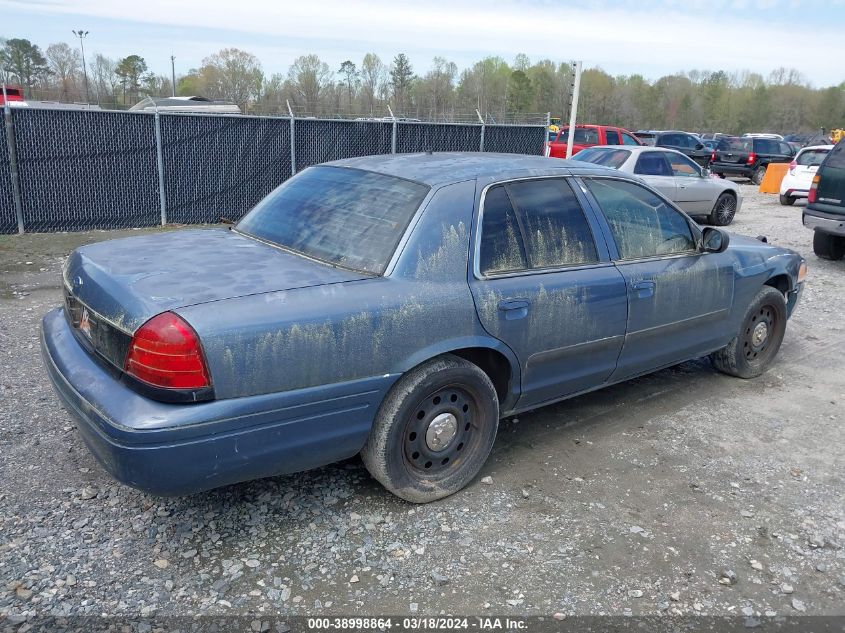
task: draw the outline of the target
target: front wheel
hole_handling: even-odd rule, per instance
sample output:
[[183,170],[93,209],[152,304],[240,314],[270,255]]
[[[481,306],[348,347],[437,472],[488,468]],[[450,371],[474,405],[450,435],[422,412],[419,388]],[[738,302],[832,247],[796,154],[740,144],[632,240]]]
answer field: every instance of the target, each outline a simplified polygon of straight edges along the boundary
[[771,286],[764,286],[753,299],[744,317],[738,333],[727,346],[711,354],[711,360],[716,369],[724,373],[741,378],[752,378],[760,375],[767,370],[779,350],[785,333],[787,317],[786,301],[783,293]]
[[431,360],[408,372],[392,388],[380,406],[370,436],[361,453],[362,459],[369,472],[388,490],[403,499],[417,503],[425,503],[451,495],[466,486],[477,474],[485,462],[492,448],[498,427],[499,405],[496,391],[489,377],[477,366],[461,358],[448,354]]
[[751,180],[753,184],[759,186],[762,182],[765,176],[766,172],[766,166],[758,166],[752,174]]
[[790,206],[794,204],[796,200],[793,196],[785,195],[779,195],[779,200],[781,205]]
[[813,247],[814,252],[819,258],[837,261],[842,259],[845,254],[845,237],[833,235],[822,231],[814,230]]
[[729,225],[733,220],[736,212],[737,204],[737,198],[730,193],[724,192],[718,198],[708,218],[710,224],[718,226],[724,226]]

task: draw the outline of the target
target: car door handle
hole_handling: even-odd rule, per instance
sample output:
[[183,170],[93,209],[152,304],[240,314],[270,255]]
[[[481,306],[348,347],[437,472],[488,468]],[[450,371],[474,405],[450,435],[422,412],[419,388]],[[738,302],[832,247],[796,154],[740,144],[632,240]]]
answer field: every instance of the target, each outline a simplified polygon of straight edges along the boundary
[[516,298],[514,299],[506,299],[499,302],[498,309],[503,312],[506,320],[512,320],[524,318],[528,314],[528,310],[530,303],[528,299],[520,298]]
[[647,298],[654,295],[656,285],[654,281],[646,280],[645,280],[632,283],[632,289],[635,291],[637,298]]

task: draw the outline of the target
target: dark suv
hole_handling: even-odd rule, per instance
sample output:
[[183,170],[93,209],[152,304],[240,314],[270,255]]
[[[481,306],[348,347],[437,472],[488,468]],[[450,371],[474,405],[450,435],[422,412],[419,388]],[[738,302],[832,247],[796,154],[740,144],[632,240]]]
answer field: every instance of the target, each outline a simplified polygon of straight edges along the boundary
[[676,150],[686,155],[700,165],[706,167],[709,165],[712,155],[712,150],[706,147],[699,138],[689,133],[678,131],[667,131],[663,132],[655,133],[654,138],[653,146],[668,148]]
[[808,204],[803,213],[803,225],[814,230],[813,248],[816,255],[825,259],[838,260],[845,256],[845,139],[839,141],[822,162],[813,180],[808,196]]
[[791,162],[795,155],[794,149],[786,142],[764,138],[721,138],[713,157],[713,161],[710,166],[711,172],[723,177],[727,175],[739,176],[749,178],[754,184],[759,185],[765,176],[766,168],[770,163],[786,163]]

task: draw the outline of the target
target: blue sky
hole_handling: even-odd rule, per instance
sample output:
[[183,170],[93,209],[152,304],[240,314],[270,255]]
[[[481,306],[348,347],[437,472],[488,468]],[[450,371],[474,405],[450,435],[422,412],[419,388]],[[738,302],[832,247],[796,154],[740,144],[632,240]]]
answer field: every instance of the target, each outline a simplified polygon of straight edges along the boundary
[[582,59],[587,67],[598,66],[613,74],[641,74],[651,79],[682,70],[699,69],[750,70],[766,74],[780,66],[798,68],[816,87],[837,84],[845,80],[845,0],[649,0],[629,1],[587,0],[570,2],[537,0],[431,0],[426,2],[327,0],[317,2],[253,0],[0,0],[0,37],[26,37],[44,48],[53,41],[75,42],[70,30],[80,28],[91,31],[85,43],[88,59],[95,51],[116,58],[135,53],[144,57],[153,71],[170,74],[170,54],[176,55],[177,75],[199,65],[205,56],[227,46],[251,51],[261,60],[265,73],[284,73],[298,55],[315,52],[335,70],[345,58],[358,63],[366,52],[377,52],[386,63],[399,51],[408,54],[417,73],[424,73],[435,55],[443,56],[464,68],[485,55],[499,55],[510,61],[522,51],[533,60],[547,58],[557,61]]

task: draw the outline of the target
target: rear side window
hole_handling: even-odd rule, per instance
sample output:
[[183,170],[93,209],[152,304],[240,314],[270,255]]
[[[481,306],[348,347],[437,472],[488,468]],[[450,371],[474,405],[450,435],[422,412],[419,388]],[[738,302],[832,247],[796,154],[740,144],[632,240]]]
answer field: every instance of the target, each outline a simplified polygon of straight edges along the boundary
[[695,252],[696,246],[691,229],[684,216],[667,205],[650,191],[635,183],[610,179],[585,179],[586,184],[598,202],[607,220],[622,259],[632,259]]
[[845,141],[840,141],[831,151],[825,162],[825,167],[832,167],[840,169],[845,169]]
[[797,157],[796,162],[798,165],[805,166],[819,166],[830,151],[826,149],[817,149],[815,150],[805,150]]
[[550,179],[517,182],[507,185],[515,206],[522,216],[527,254],[531,268],[542,268],[589,263],[599,261],[591,230],[580,204],[568,183],[562,179]]
[[511,272],[529,269],[538,269],[598,262],[598,256],[592,233],[583,211],[569,184],[563,179],[520,181],[492,187],[486,192],[483,211],[479,269],[483,274]]
[[768,139],[756,139],[754,142],[754,148],[758,153],[769,154],[780,154],[779,142]]
[[635,166],[634,173],[640,175],[665,176],[673,176],[671,169],[664,158],[662,152],[654,151],[648,152],[643,152],[638,158]]
[[597,148],[587,148],[577,153],[573,158],[575,160],[605,166],[616,169],[620,168],[630,156],[631,152],[623,149]]
[[611,145],[617,145],[621,144],[620,137],[617,131],[613,130],[606,130],[605,132],[606,140],[606,144]]

